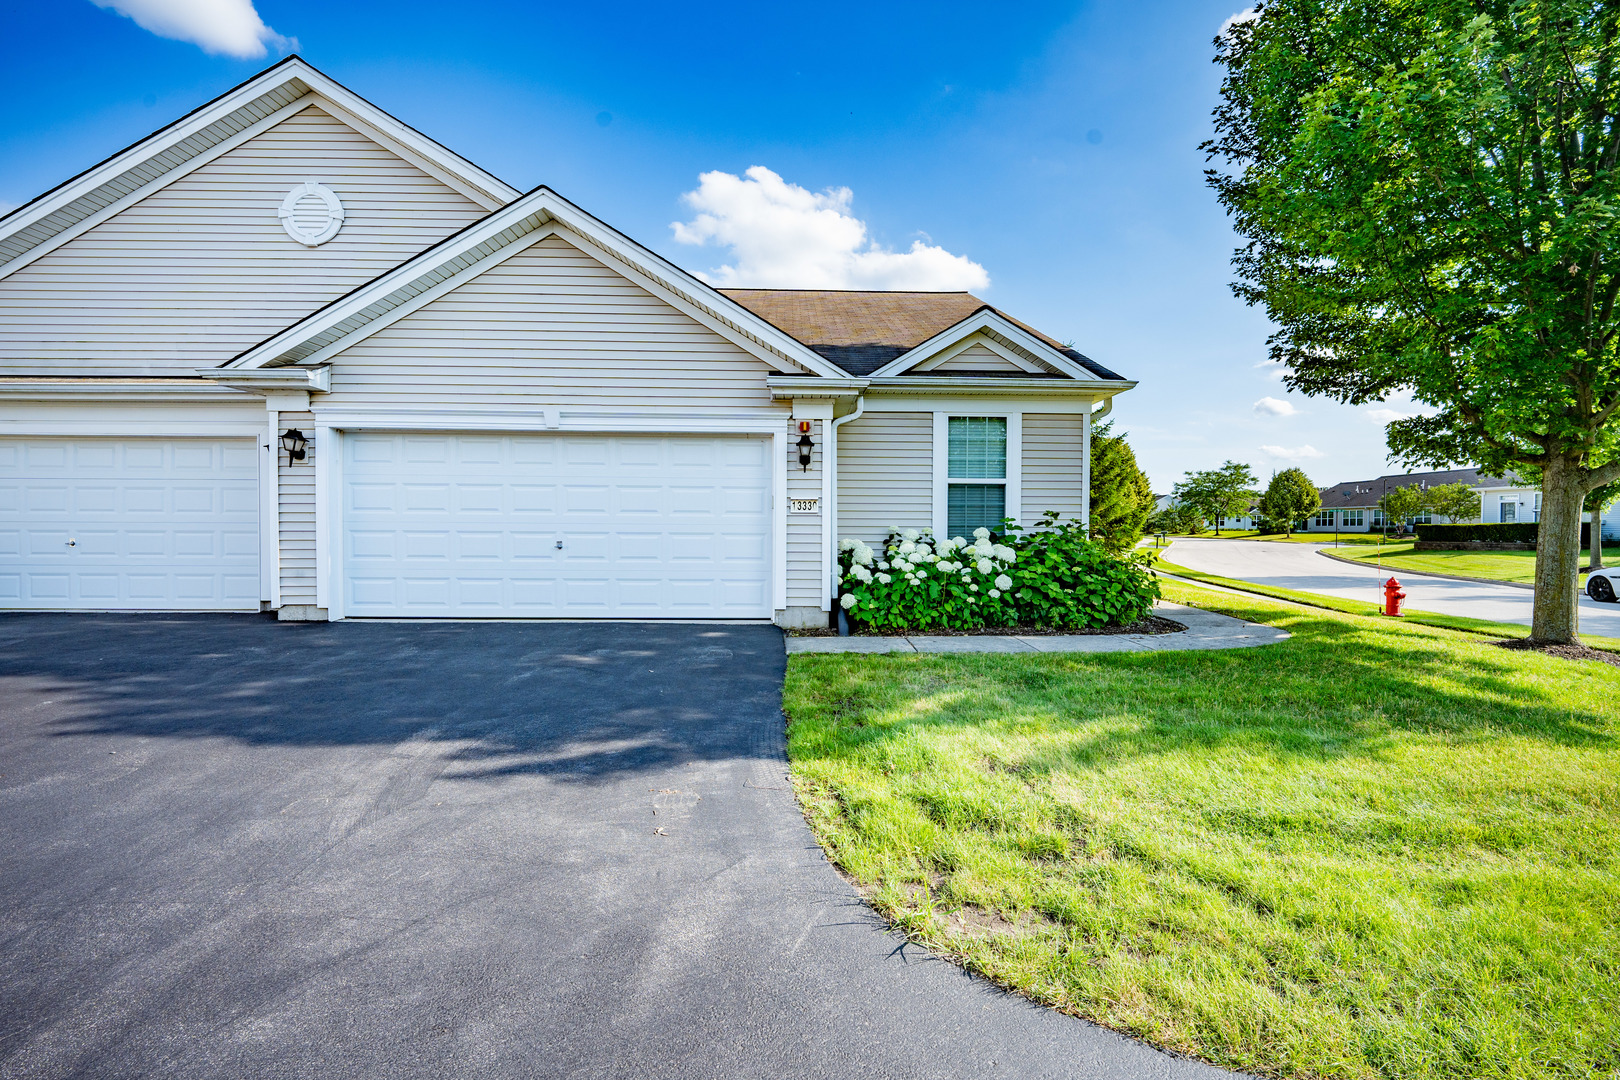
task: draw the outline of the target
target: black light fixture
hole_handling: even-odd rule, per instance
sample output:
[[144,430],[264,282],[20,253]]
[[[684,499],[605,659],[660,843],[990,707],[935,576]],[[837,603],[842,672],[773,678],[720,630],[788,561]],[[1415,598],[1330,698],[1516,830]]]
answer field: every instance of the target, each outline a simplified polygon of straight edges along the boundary
[[803,471],[807,471],[811,464],[814,445],[810,432],[813,425],[809,420],[799,422],[800,437],[797,442],[799,453],[799,459]]
[[306,457],[306,448],[308,440],[299,429],[293,428],[282,433],[281,438],[282,447],[287,451],[289,465],[296,461],[303,461]]

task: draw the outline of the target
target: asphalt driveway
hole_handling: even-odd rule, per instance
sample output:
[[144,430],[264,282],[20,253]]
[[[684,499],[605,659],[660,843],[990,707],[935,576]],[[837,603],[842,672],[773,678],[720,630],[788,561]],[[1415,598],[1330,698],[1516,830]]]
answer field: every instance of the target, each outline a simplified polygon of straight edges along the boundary
[[779,631],[763,626],[488,623],[278,624],[255,617],[29,616],[0,617],[0,1077],[327,1077],[1224,1077],[997,991],[887,934],[820,854],[786,783],[779,695],[784,659]]

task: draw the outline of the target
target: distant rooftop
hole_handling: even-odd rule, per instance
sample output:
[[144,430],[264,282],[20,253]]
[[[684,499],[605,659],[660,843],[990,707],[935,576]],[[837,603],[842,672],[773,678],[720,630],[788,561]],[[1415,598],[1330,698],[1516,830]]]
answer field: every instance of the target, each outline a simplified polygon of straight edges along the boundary
[[1494,477],[1481,474],[1477,468],[1469,468],[1418,473],[1390,474],[1373,479],[1347,482],[1321,489],[1322,509],[1375,507],[1386,491],[1419,484],[1425,488],[1460,483],[1475,487],[1503,486],[1520,483],[1516,477]]

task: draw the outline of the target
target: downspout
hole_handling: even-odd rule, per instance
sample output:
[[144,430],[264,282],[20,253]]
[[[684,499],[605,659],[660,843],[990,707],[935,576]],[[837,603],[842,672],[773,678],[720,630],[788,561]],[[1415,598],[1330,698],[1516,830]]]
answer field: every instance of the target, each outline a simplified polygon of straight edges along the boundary
[[1082,481],[1083,493],[1083,524],[1089,538],[1090,534],[1091,474],[1092,457],[1091,450],[1093,425],[1096,420],[1104,418],[1111,412],[1114,400],[1111,395],[1104,403],[1102,409],[1094,409],[1084,414],[1083,433]]
[[827,545],[825,574],[827,582],[827,596],[830,611],[833,605],[832,597],[835,586],[835,572],[837,564],[838,527],[837,508],[838,493],[837,476],[837,439],[839,427],[861,417],[864,412],[864,393],[857,398],[856,408],[851,414],[832,420],[828,426],[829,436],[826,441],[824,468],[828,475],[828,504],[827,508],[829,541]]

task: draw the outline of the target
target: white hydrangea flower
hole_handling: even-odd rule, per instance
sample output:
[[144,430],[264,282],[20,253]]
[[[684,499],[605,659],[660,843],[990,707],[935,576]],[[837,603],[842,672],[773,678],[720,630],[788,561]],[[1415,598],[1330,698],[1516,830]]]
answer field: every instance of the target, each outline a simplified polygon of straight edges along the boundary
[[907,528],[900,533],[903,540],[914,543],[920,538],[921,534],[917,529],[911,528]]
[[890,574],[881,572],[875,575],[878,582],[883,585],[888,585],[892,582],[892,577]]
[[948,537],[939,541],[937,545],[939,553],[946,555],[950,554],[954,549],[960,546],[955,540]]
[[988,574],[994,569],[993,565],[989,559],[981,557],[977,560],[976,567],[981,574]]
[[1013,562],[1016,558],[1016,552],[1012,549],[1004,545],[994,545],[992,552],[995,558],[1004,562]]
[[924,578],[928,575],[928,570],[920,568],[916,570],[916,576],[919,578]]
[[886,560],[879,560],[876,565],[880,569],[887,569],[890,567],[890,563]]
[[964,548],[969,546],[968,542],[964,537],[958,536],[952,539],[952,541],[956,548]]
[[969,584],[970,591],[975,592],[979,591],[979,586],[976,584]]
[[852,555],[852,560],[856,565],[869,566],[874,562],[875,554],[872,548],[864,542],[857,540]]
[[845,538],[839,541],[839,551],[846,551],[852,550],[857,542],[854,538]]
[[972,545],[973,550],[981,557],[989,557],[994,552],[994,545],[987,539],[980,539]]
[[1004,590],[1011,589],[1013,584],[1012,579],[1008,576],[1004,574],[996,576],[995,583],[997,589]]
[[998,598],[1001,596],[1001,592],[996,589],[990,589],[988,595],[992,598]]
[[864,566],[858,564],[852,567],[851,575],[864,584],[872,581],[873,577],[872,573]]
[[932,554],[932,549],[926,541],[920,542],[916,545],[916,551],[925,557]]
[[985,527],[979,527],[972,532],[976,540],[987,540],[991,534],[989,529]]
[[898,549],[901,554],[908,555],[916,551],[917,546],[912,540],[908,539],[900,544]]
[[844,593],[840,599],[840,605],[843,609],[848,610],[854,607],[856,602],[856,598],[854,594],[850,593]]

